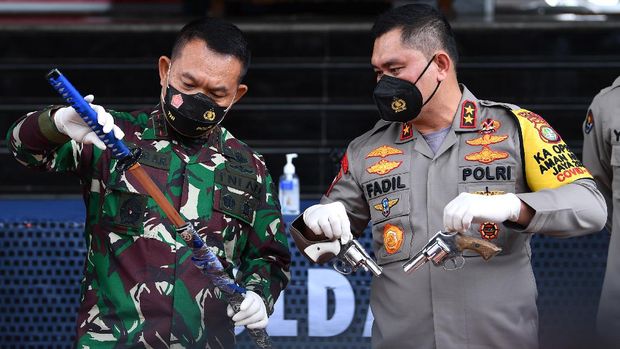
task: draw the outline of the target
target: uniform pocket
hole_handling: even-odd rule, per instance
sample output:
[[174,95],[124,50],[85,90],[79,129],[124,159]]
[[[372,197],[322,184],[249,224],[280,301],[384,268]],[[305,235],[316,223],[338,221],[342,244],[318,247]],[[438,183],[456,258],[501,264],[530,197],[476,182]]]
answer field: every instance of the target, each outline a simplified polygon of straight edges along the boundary
[[612,146],[611,156],[610,160],[610,164],[612,167],[613,176],[612,185],[612,196],[614,200],[620,199],[620,144]]
[[[144,225],[145,217],[148,212],[148,196],[145,190],[133,175],[127,171],[122,172],[115,169],[110,173],[110,178],[107,184],[105,198],[102,209],[102,225],[108,229],[126,235],[141,235],[144,231]],[[162,191],[164,191],[167,178],[168,171],[164,169],[156,168],[147,165],[142,167],[145,171]]]
[[[521,233],[516,232],[501,223],[486,222],[480,223],[472,223],[471,227],[464,233],[466,235],[482,239],[493,243],[502,248],[501,254],[508,254],[515,242]],[[515,182],[474,182],[472,183],[461,183],[458,185],[459,193],[465,192],[475,194],[491,196],[515,192]],[[478,257],[481,255],[469,250],[464,250],[462,256],[469,257]]]
[[143,233],[144,229],[143,225],[145,217],[148,198],[145,195],[114,189],[107,192],[103,206],[102,225],[108,229],[117,233],[125,235],[139,235]]
[[410,259],[413,240],[413,233],[408,215],[404,215],[397,217],[393,217],[378,223],[374,223],[372,227],[373,244],[375,252],[375,256],[379,265],[383,265],[394,262]]

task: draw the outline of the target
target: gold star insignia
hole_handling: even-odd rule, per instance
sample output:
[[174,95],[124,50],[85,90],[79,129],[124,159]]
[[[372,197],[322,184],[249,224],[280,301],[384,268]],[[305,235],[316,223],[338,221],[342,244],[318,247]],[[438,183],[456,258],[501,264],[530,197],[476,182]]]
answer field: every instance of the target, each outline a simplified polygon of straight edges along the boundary
[[469,124],[473,123],[473,117],[468,115],[467,115],[463,118],[465,122],[465,123]]
[[466,114],[472,114],[474,112],[474,108],[470,105],[468,105],[464,108],[466,112]]

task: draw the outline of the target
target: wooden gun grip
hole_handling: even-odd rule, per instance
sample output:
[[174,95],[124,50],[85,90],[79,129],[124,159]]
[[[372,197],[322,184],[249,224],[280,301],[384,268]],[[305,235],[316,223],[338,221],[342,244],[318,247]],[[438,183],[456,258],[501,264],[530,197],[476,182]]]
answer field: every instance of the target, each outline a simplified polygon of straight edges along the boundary
[[475,252],[482,256],[483,260],[488,260],[499,253],[502,249],[494,244],[488,241],[482,239],[469,236],[459,233],[456,238],[456,245],[459,251],[470,250]]

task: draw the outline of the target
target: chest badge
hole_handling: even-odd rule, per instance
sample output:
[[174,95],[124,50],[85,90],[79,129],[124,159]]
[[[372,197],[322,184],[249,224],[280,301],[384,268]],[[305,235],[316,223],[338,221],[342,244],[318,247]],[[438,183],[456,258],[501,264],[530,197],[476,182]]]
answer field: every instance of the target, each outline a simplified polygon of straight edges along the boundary
[[387,145],[383,145],[379,147],[374,149],[367,154],[366,158],[375,157],[379,157],[383,158],[392,155],[399,155],[403,154],[403,151],[399,149]]
[[488,187],[487,188],[486,186],[484,191],[477,191],[473,192],[473,194],[489,196],[506,194],[505,193],[504,191],[494,190],[492,190],[490,191]]
[[402,245],[403,241],[403,232],[398,226],[390,224],[386,224],[384,228],[383,236],[384,240],[384,245],[385,249],[388,254],[393,254],[399,251]]
[[378,162],[372,165],[366,169],[368,173],[373,174],[385,175],[401,165],[402,161],[390,161],[383,159]]
[[375,210],[380,211],[381,211],[384,217],[388,217],[390,213],[392,207],[396,205],[399,201],[399,199],[389,199],[386,197],[385,199],[384,197],[380,203],[373,206]]
[[479,231],[482,238],[486,240],[492,240],[497,238],[499,233],[499,229],[496,223],[490,222],[485,222],[481,224],[480,223]]
[[464,158],[469,161],[476,161],[484,164],[488,164],[500,159],[508,158],[509,154],[503,151],[497,151],[490,148],[490,145],[499,143],[505,141],[508,137],[508,135],[496,135],[495,132],[500,129],[501,124],[499,121],[491,119],[487,119],[481,124],[480,136],[466,141],[467,144],[473,146],[482,146],[482,150],[468,154]]

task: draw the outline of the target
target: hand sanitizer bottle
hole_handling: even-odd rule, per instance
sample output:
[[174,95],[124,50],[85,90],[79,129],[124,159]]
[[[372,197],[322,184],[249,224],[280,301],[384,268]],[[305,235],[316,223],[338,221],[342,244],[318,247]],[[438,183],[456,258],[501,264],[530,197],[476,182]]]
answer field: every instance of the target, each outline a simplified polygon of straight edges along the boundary
[[279,198],[281,209],[283,215],[300,215],[300,196],[299,179],[295,172],[295,167],[292,162],[292,159],[297,158],[297,153],[286,154],[287,162],[283,170],[283,174],[279,180]]

